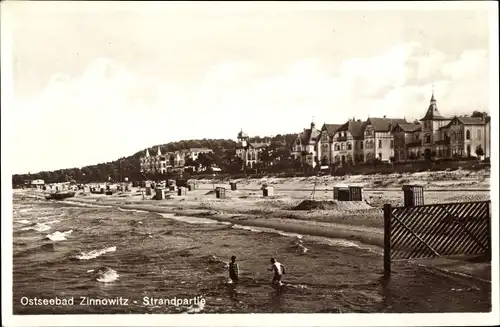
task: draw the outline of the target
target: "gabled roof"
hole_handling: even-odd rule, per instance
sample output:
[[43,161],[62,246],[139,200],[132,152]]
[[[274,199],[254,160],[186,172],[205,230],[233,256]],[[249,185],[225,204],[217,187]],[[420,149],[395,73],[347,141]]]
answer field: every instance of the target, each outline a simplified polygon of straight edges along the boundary
[[321,133],[321,131],[315,128],[315,127],[314,123],[311,123],[311,128],[307,129],[306,129],[298,135],[303,145],[308,144],[314,143],[318,140]]
[[343,125],[341,124],[327,124],[325,123],[322,128],[322,131],[326,131],[329,136],[333,136],[338,129]]
[[400,127],[402,131],[409,133],[420,131],[421,131],[422,127],[420,124],[406,123],[397,123],[394,127],[398,126]]
[[440,128],[440,130],[446,129],[448,128],[456,121],[460,122],[460,124],[467,125],[483,125],[487,123],[488,119],[486,116],[484,121],[479,118],[473,117],[467,117],[454,116],[448,124]]
[[471,117],[453,117],[459,120],[462,124],[467,125],[484,125],[485,123],[486,122],[480,119],[481,118]]
[[342,131],[348,131],[353,137],[354,138],[361,138],[363,137],[364,129],[364,125],[365,123],[361,121],[354,121],[350,120],[342,125],[337,131],[337,132]]
[[421,121],[428,120],[448,120],[451,118],[447,118],[443,116],[442,116],[437,107],[436,101],[434,97],[434,93],[433,92],[430,102],[430,104],[425,115],[421,120],[420,118]]
[[372,117],[367,120],[366,124],[371,124],[376,132],[386,132],[390,131],[391,127],[397,124],[405,124],[409,123],[405,120],[407,119],[397,118],[385,118],[387,117],[381,118]]

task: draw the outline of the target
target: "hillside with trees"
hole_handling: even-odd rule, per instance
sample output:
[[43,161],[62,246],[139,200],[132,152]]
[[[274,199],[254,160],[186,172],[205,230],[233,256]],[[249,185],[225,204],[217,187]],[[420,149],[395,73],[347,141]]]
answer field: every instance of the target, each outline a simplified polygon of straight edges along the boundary
[[[70,168],[26,174],[15,174],[12,179],[13,185],[19,185],[28,180],[42,179],[47,183],[53,183],[71,181],[86,183],[90,182],[121,181],[125,177],[132,181],[158,177],[159,176],[143,175],[140,170],[140,158],[145,155],[146,148],[130,156],[120,158],[114,161],[77,168]],[[242,164],[241,160],[235,156],[238,143],[232,140],[216,139],[205,139],[201,140],[186,140],[153,146],[148,148],[151,155],[155,155],[159,146],[163,154],[191,148],[210,148],[214,153],[203,154],[195,161],[186,160],[186,165],[201,168],[205,171],[214,165],[220,168],[224,172],[237,172],[241,171]],[[268,164],[272,161],[286,162],[290,160],[290,149],[298,134],[279,134],[273,137],[255,137],[250,139],[251,142],[261,142],[265,140],[270,141],[270,146],[264,155],[264,164]]]

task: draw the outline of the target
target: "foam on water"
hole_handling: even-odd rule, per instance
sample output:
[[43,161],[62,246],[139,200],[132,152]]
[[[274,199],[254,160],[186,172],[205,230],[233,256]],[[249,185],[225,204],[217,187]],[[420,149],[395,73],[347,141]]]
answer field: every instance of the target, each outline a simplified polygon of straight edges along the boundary
[[30,224],[31,222],[25,219],[21,219],[23,220],[15,221],[14,221],[15,223],[26,224]]
[[66,236],[67,236],[72,233],[72,230],[67,230],[69,231],[61,232],[57,231],[51,234],[49,234],[45,237],[48,239],[55,242],[56,241],[61,241],[66,240]]
[[86,203],[71,201],[57,201],[60,203],[68,204],[70,205],[83,207],[96,208],[112,208],[115,206],[111,205],[97,204],[90,203]]
[[123,212],[127,212],[142,213],[149,213],[148,211],[133,209],[127,209],[119,207],[118,206],[118,210]]
[[116,250],[116,246],[112,246],[107,248],[89,251],[88,253],[82,252],[81,253],[74,256],[74,258],[81,260],[88,260],[96,258],[106,253],[113,252],[117,251]]
[[45,224],[52,224],[60,222],[60,220],[50,220],[52,221],[47,221],[43,223]]
[[119,277],[118,273],[114,270],[110,268],[106,267],[104,269],[100,269],[97,273],[96,281],[100,282],[105,283],[110,283],[117,280]]
[[160,213],[161,216],[168,219],[171,219],[186,223],[193,224],[220,224],[220,222],[218,221],[206,218],[202,218],[185,216],[177,216],[173,214],[168,214]]
[[33,226],[23,228],[20,230],[33,230],[39,232],[41,232],[49,230],[51,227],[45,224],[41,223],[38,223]]

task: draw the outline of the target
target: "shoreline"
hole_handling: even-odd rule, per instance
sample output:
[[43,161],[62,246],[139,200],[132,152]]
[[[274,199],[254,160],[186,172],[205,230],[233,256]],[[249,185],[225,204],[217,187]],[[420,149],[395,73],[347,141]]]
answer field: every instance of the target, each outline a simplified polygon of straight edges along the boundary
[[[151,204],[140,204],[136,203],[126,204],[122,203],[117,199],[105,199],[108,201],[88,201],[92,199],[72,198],[64,199],[66,203],[101,206],[110,206],[121,209],[128,210],[138,210],[161,214],[171,214],[177,216],[181,216],[197,218],[202,218],[244,226],[252,227],[273,229],[279,231],[298,234],[306,236],[315,236],[339,239],[358,242],[368,245],[380,247],[383,250],[383,229],[378,228],[326,222],[311,220],[311,221],[300,219],[270,217],[266,218],[259,215],[238,214],[198,209],[176,209],[175,206],[162,206]],[[25,196],[46,200],[43,196],[35,194],[22,194]],[[56,203],[60,201],[53,201]]]

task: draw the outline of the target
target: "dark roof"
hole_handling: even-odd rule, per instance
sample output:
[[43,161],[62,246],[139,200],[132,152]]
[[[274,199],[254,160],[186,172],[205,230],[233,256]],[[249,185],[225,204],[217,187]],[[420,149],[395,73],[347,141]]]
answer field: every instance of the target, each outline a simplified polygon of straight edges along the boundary
[[248,144],[250,145],[250,146],[254,148],[260,148],[264,147],[269,146],[269,143],[257,142],[252,142]]
[[489,116],[485,117],[484,121],[479,118],[473,117],[464,117],[454,116],[448,124],[440,128],[440,130],[446,129],[450,127],[456,119],[457,120],[462,124],[465,125],[482,125],[486,124],[487,121],[489,121]]
[[306,130],[305,128],[303,132],[299,134],[299,136],[303,145],[308,144],[312,141],[314,141],[318,140],[319,136],[320,136],[321,132],[320,130],[316,129],[314,125],[312,125],[311,128],[307,129]]
[[241,129],[240,132],[238,134],[238,138],[241,138],[239,139],[243,138],[248,137],[248,134],[243,132]]
[[322,131],[326,131],[329,136],[333,136],[338,129],[343,125],[341,124],[327,124],[325,123],[322,128]]
[[414,132],[421,131],[422,127],[420,124],[406,123],[399,123],[395,125],[400,127],[402,131],[412,133],[410,132]]
[[364,130],[364,122],[360,121],[354,121],[350,120],[341,126],[337,131],[348,131],[353,137],[354,138],[363,138]]
[[481,125],[485,124],[485,121],[481,120],[480,118],[472,117],[453,117],[456,118],[463,124],[466,125]]
[[379,118],[373,117],[375,118],[368,118],[366,124],[371,124],[373,127],[375,131],[385,132],[390,130],[392,125],[393,126],[397,124],[404,124],[409,123],[405,120],[407,119],[397,118]]
[[421,121],[428,120],[448,120],[451,118],[447,118],[443,116],[442,116],[437,107],[436,101],[433,93],[430,102],[430,104],[425,115],[421,120],[420,118]]

